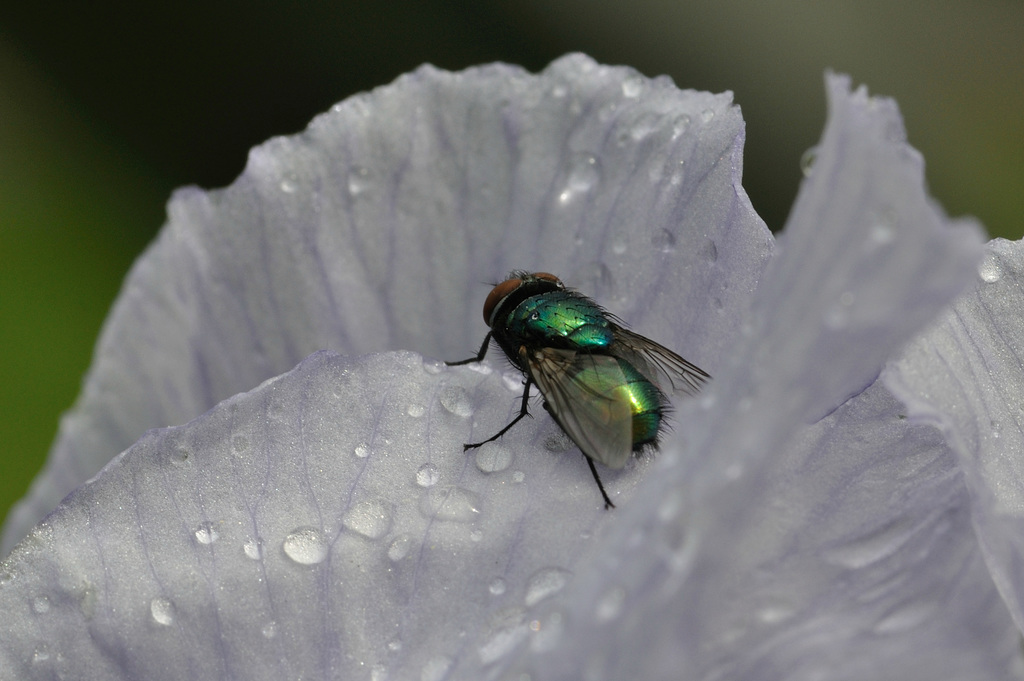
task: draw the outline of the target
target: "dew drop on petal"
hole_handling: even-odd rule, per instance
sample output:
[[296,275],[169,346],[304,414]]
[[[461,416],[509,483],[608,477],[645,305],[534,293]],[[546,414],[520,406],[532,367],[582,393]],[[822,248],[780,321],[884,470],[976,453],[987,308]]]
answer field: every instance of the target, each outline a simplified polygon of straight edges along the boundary
[[277,634],[277,623],[274,621],[268,621],[262,628],[261,633],[265,638],[270,639],[274,638]]
[[371,182],[368,169],[361,167],[353,169],[349,174],[348,179],[348,189],[349,193],[352,197],[356,197],[366,192],[371,187]]
[[401,639],[395,638],[388,642],[387,647],[391,652],[400,652],[403,646]]
[[553,567],[542,569],[532,575],[527,582],[526,591],[524,598],[525,604],[530,607],[560,591],[566,584],[571,576],[571,572],[562,568]]
[[150,603],[150,610],[153,620],[158,624],[168,626],[172,624],[174,620],[174,608],[172,603],[168,598],[158,597],[152,599]]
[[560,431],[551,434],[544,439],[544,446],[547,450],[555,453],[559,453],[567,451],[575,445],[570,438],[564,433]]
[[454,415],[466,418],[473,414],[473,406],[468,393],[465,389],[460,386],[447,386],[441,390],[440,398],[440,402],[445,409]]
[[597,158],[590,154],[583,153],[574,155],[571,161],[564,189],[560,193],[558,199],[563,206],[570,203],[578,196],[586,193],[593,189],[600,181],[600,171]]
[[388,549],[388,557],[391,561],[396,562],[402,560],[409,552],[413,544],[413,539],[410,534],[404,533],[395,538],[391,543]]
[[710,109],[706,109],[701,112],[701,118],[702,122],[706,124],[711,122],[714,118],[715,114],[714,110]]
[[503,385],[511,392],[522,394],[524,387],[524,378],[522,372],[515,370],[511,370],[503,373],[502,378]]
[[370,456],[371,450],[370,446],[365,443],[359,443],[354,449],[354,453],[356,457],[361,458],[366,458]]
[[481,662],[486,665],[491,664],[500,659],[515,649],[529,634],[529,628],[522,620],[522,613],[513,611],[506,614],[502,621],[492,625],[477,649]]
[[250,445],[249,439],[243,435],[235,435],[232,439],[232,447],[235,453],[240,454],[244,453],[249,449]]
[[452,659],[444,655],[436,655],[426,662],[421,670],[420,681],[442,681],[445,677],[452,663]]
[[610,589],[599,599],[595,611],[595,615],[598,621],[605,622],[609,621],[618,616],[622,609],[626,595],[625,589],[617,586]]
[[372,499],[359,503],[345,513],[342,522],[345,528],[370,539],[377,539],[385,535],[390,529],[392,521],[392,507],[386,502],[379,499]]
[[478,529],[473,529],[470,533],[470,540],[474,542],[478,542],[482,540],[483,534],[482,530]]
[[514,471],[512,475],[512,479],[513,483],[523,483],[525,479],[525,473],[522,471]]
[[416,484],[424,488],[433,486],[439,482],[441,477],[439,469],[433,464],[429,463],[425,463],[417,470],[416,477]]
[[622,92],[624,97],[632,99],[640,96],[644,87],[644,83],[641,77],[627,77],[622,83]]
[[682,114],[674,119],[672,133],[672,139],[674,140],[686,132],[690,126],[691,122],[691,117],[687,114]]
[[44,595],[41,595],[33,598],[31,606],[34,613],[39,614],[44,614],[50,610],[50,602],[48,597]]
[[249,537],[243,543],[243,551],[247,558],[254,560],[262,559],[263,551],[262,541]]
[[978,267],[978,275],[983,282],[992,283],[999,281],[1002,275],[1002,268],[998,258],[994,253],[987,253]]
[[421,496],[419,507],[420,511],[425,517],[458,522],[471,522],[479,516],[480,510],[480,503],[477,494],[456,486],[449,485],[431,488]]
[[407,409],[407,413],[414,418],[419,418],[423,416],[425,412],[425,407],[420,404],[415,403],[409,405]]
[[215,523],[209,521],[205,521],[198,526],[194,533],[195,538],[198,543],[204,545],[209,545],[215,543],[220,537],[219,532],[217,531]]
[[293,193],[296,191],[297,187],[296,183],[290,179],[283,179],[279,185],[281,190],[286,193]]
[[191,458],[191,451],[186,447],[180,446],[174,448],[170,453],[169,458],[172,464],[179,465],[185,464]]
[[659,229],[652,237],[652,244],[655,249],[663,253],[673,253],[676,249],[676,237],[669,231],[665,229]]
[[497,596],[504,594],[507,588],[506,581],[501,577],[496,577],[488,584],[488,590],[492,595]]
[[47,662],[50,658],[49,648],[44,643],[44,645],[37,646],[33,652],[32,661],[35,664],[39,664]]
[[502,471],[508,468],[513,459],[513,454],[512,450],[496,441],[486,443],[477,449],[475,458],[478,469],[485,473],[493,473]]
[[328,551],[327,544],[322,534],[318,529],[311,527],[301,527],[292,531],[283,541],[283,549],[286,555],[298,564],[311,565],[320,563],[326,558]]

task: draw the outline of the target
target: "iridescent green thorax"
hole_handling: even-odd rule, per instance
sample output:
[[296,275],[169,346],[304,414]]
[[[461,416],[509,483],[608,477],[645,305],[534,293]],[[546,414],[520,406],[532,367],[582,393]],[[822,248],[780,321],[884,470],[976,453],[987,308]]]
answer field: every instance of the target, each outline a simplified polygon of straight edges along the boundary
[[613,337],[605,312],[595,303],[586,297],[571,291],[557,290],[527,298],[506,317],[505,327],[510,335],[519,338],[524,342],[541,342],[550,347],[599,352],[605,349],[611,344]]

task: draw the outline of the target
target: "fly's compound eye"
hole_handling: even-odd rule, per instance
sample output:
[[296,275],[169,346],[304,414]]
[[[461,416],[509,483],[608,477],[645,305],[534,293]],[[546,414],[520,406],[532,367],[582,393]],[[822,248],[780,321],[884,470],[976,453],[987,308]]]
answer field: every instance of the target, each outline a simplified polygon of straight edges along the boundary
[[548,281],[558,285],[559,288],[564,288],[564,285],[558,277],[552,274],[545,272],[537,272],[530,275],[537,279]]
[[522,285],[523,281],[519,278],[511,278],[495,286],[485,300],[483,311],[484,322],[489,326],[491,325],[491,318],[496,307],[502,300]]

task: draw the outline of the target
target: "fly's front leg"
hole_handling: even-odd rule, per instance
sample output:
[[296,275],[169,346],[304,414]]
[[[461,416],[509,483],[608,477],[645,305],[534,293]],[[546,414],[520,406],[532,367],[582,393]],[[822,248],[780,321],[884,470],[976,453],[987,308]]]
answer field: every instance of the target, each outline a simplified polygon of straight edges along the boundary
[[483,441],[476,443],[464,444],[464,451],[482,446],[483,444],[494,441],[502,436],[520,420],[529,414],[528,409],[528,404],[530,389],[532,383],[532,379],[528,377],[526,381],[522,398],[520,413],[508,424],[493,436]]
[[453,362],[446,362],[446,365],[453,366],[463,365],[475,362],[481,362],[485,356],[492,336],[492,332],[488,332],[485,337],[480,349],[475,357],[471,357],[467,359]]

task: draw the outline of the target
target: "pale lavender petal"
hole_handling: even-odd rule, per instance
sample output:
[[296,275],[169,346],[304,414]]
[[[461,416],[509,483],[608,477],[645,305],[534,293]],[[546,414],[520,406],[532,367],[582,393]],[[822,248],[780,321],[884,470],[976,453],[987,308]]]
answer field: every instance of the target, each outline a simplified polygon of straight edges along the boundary
[[934,326],[911,343],[885,374],[886,382],[907,405],[912,418],[939,426],[954,450],[970,495],[974,528],[992,575],[1018,626],[1024,630],[1024,433],[1021,426],[1024,406],[1024,294],[1024,244],[1000,239],[990,242],[973,289],[959,298]]
[[402,348],[452,360],[474,353],[485,331],[479,314],[487,286],[514,267],[551,271],[600,300],[644,332],[714,370],[771,252],[772,240],[740,187],[743,126],[731,96],[677,90],[668,78],[649,80],[629,69],[600,66],[581,54],[562,58],[536,77],[512,66],[494,65],[452,74],[426,66],[376,91],[349,99],[318,118],[300,135],[272,140],[252,152],[245,173],[229,188],[217,191],[180,190],[169,204],[169,223],[133,269],[105,327],[79,402],[65,418],[44,472],[6,521],[4,553],[61,499],[149,428],[184,423],[227,397],[287,370],[317,348],[354,354]]
[[[850,91],[847,78],[829,80],[830,117],[811,177],[804,184],[780,251],[755,299],[754,320],[699,408],[684,408],[678,419],[690,442],[674,438],[603,539],[600,551],[562,594],[535,614],[537,634],[495,670],[495,676],[525,672],[533,679],[712,678],[746,679],[1003,678],[1021,669],[1016,633],[978,559],[954,465],[936,438],[898,424],[891,399],[872,390],[808,431],[800,423],[830,413],[873,381],[883,362],[970,281],[982,249],[976,225],[950,223],[925,195],[921,159],[906,145],[895,103]],[[873,414],[859,431],[857,409]],[[845,431],[830,442],[829,426]]]
[[[432,678],[463,660],[491,664],[515,647],[529,631],[526,611],[558,592],[589,559],[605,524],[617,517],[605,512],[584,460],[543,413],[515,428],[495,447],[464,455],[460,443],[497,430],[517,407],[522,378],[497,357],[480,366],[449,368],[410,352],[353,359],[320,353],[249,394],[237,396],[183,427],[151,432],[58,507],[4,562],[0,608],[11,613],[1,666],[29,674],[80,673],[95,678],[210,678],[353,677]],[[248,173],[224,193],[181,195],[171,207],[175,219],[133,277],[153,277],[149,286],[127,288],[120,308],[142,316],[138,355],[180,328],[230,367],[213,366],[226,374],[246,370],[247,353],[277,361],[315,336],[304,323],[346,336],[347,350],[407,343],[453,359],[476,349],[484,329],[478,313],[487,288],[478,283],[514,266],[554,270],[647,332],[714,370],[734,335],[773,245],[740,187],[742,122],[729,97],[677,91],[667,79],[651,80],[574,55],[535,77],[503,66],[452,75],[426,69],[368,96],[347,102],[293,140],[277,140],[255,152]],[[368,160],[342,188],[366,218],[347,222],[299,171],[316,176],[333,135],[380,152],[395,148],[398,168],[378,175],[384,189],[359,183],[374,176]],[[610,494],[625,502],[652,463],[648,457],[606,478]],[[416,124],[415,145],[371,127],[385,113]],[[231,351],[232,328],[256,321],[268,327]],[[351,261],[351,248],[385,256],[382,273]],[[172,374],[175,353],[170,350],[153,361],[167,363],[167,375],[189,387],[191,365]],[[330,304],[314,283],[336,279],[339,296]],[[319,258],[346,264],[293,273]],[[462,171],[437,171],[449,161]]]

